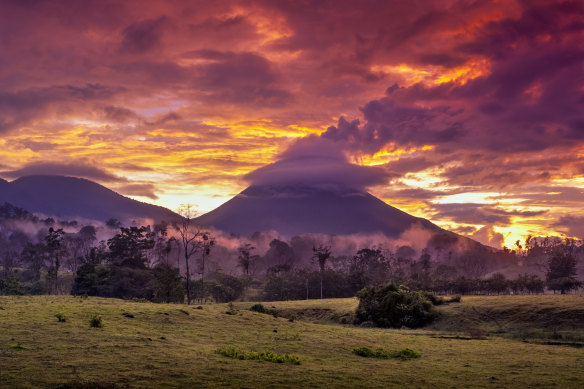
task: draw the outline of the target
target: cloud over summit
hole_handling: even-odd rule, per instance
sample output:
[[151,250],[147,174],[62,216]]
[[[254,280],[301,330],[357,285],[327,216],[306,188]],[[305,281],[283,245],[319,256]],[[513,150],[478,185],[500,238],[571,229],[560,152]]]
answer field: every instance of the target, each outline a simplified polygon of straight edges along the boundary
[[391,177],[391,173],[382,167],[362,166],[350,163],[338,145],[329,140],[313,136],[301,139],[296,142],[280,155],[277,161],[262,167],[246,175],[246,179],[254,185],[273,185],[277,186],[288,185],[332,185],[352,189],[365,190],[367,187],[386,184]]

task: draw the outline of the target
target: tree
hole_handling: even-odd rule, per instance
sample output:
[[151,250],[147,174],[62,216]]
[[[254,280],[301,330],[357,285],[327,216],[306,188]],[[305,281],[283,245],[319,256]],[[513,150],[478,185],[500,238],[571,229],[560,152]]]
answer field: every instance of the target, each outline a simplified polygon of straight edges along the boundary
[[48,277],[50,284],[49,288],[51,292],[57,294],[59,291],[58,273],[61,265],[61,259],[65,252],[65,246],[63,243],[64,232],[62,228],[56,230],[51,227],[44,239],[48,255],[52,263],[49,268]]
[[106,226],[114,230],[116,230],[120,228],[121,226],[121,222],[118,220],[114,218],[111,218],[106,221]]
[[561,294],[564,294],[568,291],[578,288],[581,284],[576,278],[577,259],[574,253],[574,246],[572,241],[567,241],[565,244],[557,246],[550,257],[548,263],[548,267],[546,275],[547,286],[554,291],[560,290]]
[[112,297],[111,272],[111,268],[108,266],[90,262],[87,262],[79,267],[77,271],[71,293],[73,295],[84,295],[106,297]]
[[326,263],[328,259],[329,259],[331,255],[330,246],[321,245],[320,244],[318,248],[313,246],[313,260],[316,260],[318,262],[320,274],[320,298],[323,299],[323,279]]
[[147,257],[146,252],[154,247],[154,240],[145,235],[147,228],[143,226],[141,227],[128,227],[130,228],[121,227],[120,232],[107,241],[108,246],[110,250],[110,260],[114,266],[134,268],[146,268]]
[[183,278],[181,277],[178,269],[172,267],[168,264],[164,263],[160,263],[154,267],[153,271],[154,281],[154,302],[183,303],[184,301],[184,294]]
[[389,269],[389,263],[380,249],[372,249],[366,248],[358,251],[356,255],[349,259],[349,278],[355,292],[369,285],[377,284],[387,280]]
[[185,268],[185,277],[187,293],[187,303],[190,304],[192,297],[192,291],[190,267],[190,260],[197,252],[202,252],[201,275],[202,280],[204,283],[205,259],[205,255],[209,255],[210,248],[214,243],[214,239],[210,238],[210,234],[203,230],[202,226],[195,224],[196,213],[192,204],[183,204],[178,208],[177,212],[181,217],[178,222],[174,225],[175,230],[179,233],[181,249],[184,254]]
[[169,256],[172,249],[172,242],[169,241],[168,236],[168,223],[164,221],[161,222],[153,225],[153,228],[146,234],[149,238],[153,239],[154,245],[150,253],[150,263],[154,265],[162,264],[163,263],[169,265]]
[[396,286],[392,284],[384,284],[365,288],[358,292],[359,304],[355,312],[355,323],[371,322],[377,326],[384,327],[400,328],[403,326],[414,328],[420,327],[430,322],[436,317],[436,313],[427,295],[423,292],[417,291],[413,291],[404,286]]
[[41,270],[45,264],[47,251],[46,246],[42,243],[33,244],[29,242],[23,249],[21,256],[21,261],[27,264],[28,269],[32,274],[32,281],[39,283],[41,276]]
[[238,259],[238,266],[242,267],[243,273],[247,276],[249,276],[249,272],[250,268],[259,257],[258,255],[252,255],[252,251],[256,248],[249,243],[247,243],[239,247],[238,252],[239,252]]

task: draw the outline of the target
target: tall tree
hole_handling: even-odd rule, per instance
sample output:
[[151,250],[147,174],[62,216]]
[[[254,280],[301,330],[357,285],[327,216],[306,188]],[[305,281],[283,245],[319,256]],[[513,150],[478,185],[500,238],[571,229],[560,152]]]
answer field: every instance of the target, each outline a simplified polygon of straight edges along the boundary
[[313,246],[313,259],[318,263],[320,274],[320,298],[323,299],[323,279],[326,263],[328,259],[329,259],[331,255],[330,246],[320,245],[318,248]]
[[130,228],[121,227],[120,232],[107,241],[108,246],[110,250],[110,259],[113,265],[120,267],[139,268],[146,268],[147,257],[146,254],[154,245],[154,240],[145,234],[147,232],[147,228],[143,226],[141,227],[128,227]]
[[55,294],[59,293],[59,280],[58,276],[61,265],[61,260],[66,248],[63,239],[65,234],[62,228],[56,230],[51,227],[44,239],[48,255],[52,263],[49,269],[48,276],[50,283],[50,291]]
[[183,252],[185,265],[185,277],[187,293],[187,303],[190,304],[192,299],[192,292],[190,262],[191,258],[197,253],[202,252],[203,256],[202,270],[201,274],[204,283],[204,264],[205,256],[210,249],[214,240],[210,238],[210,234],[203,229],[203,227],[195,223],[196,212],[192,204],[183,204],[178,208],[177,213],[182,217],[175,223],[174,227],[179,234],[180,238],[181,250]]
[[574,252],[575,250],[575,241],[567,239],[564,244],[557,245],[553,251],[548,261],[548,267],[546,275],[547,286],[554,291],[559,290],[563,294],[573,289],[577,289],[581,284],[576,277],[577,259]]
[[238,250],[239,253],[238,258],[238,264],[242,269],[243,273],[247,276],[249,276],[250,267],[252,267],[254,263],[259,257],[258,255],[253,255],[252,253],[255,247],[249,243],[247,243],[240,246]]

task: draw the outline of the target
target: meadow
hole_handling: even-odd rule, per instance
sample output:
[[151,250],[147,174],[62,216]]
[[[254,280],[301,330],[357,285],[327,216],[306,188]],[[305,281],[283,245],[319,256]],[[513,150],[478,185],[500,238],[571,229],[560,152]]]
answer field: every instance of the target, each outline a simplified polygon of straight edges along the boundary
[[[342,299],[263,303],[265,307],[277,312],[276,316],[249,311],[253,303],[189,305],[137,302],[92,297],[54,296],[0,296],[0,388],[32,388],[43,387],[59,388],[234,387],[246,388],[273,387],[329,387],[486,388],[582,388],[584,382],[584,295],[540,295],[536,296],[501,296],[463,297],[462,303],[439,306],[440,316],[434,324],[420,330],[362,328],[345,324],[358,303],[357,299]],[[409,348],[420,354],[419,358],[407,360],[366,358],[354,354],[353,350],[360,347],[381,348],[390,352]],[[268,350],[273,355],[293,355],[301,364],[230,358],[217,351],[228,348],[256,356]],[[101,318],[102,328],[90,327],[90,320],[95,317]]]

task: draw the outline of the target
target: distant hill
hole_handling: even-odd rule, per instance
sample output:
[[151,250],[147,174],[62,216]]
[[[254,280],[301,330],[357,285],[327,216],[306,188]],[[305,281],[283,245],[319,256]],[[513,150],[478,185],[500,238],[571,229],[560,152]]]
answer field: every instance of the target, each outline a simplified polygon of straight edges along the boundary
[[94,182],[85,179],[60,176],[49,176],[40,175],[22,177],[11,182],[0,179],[0,204],[7,202],[30,212],[43,214],[69,220],[77,218],[83,218],[103,221],[114,218],[126,223],[145,218],[157,221],[175,219],[177,215],[166,208],[137,201],[123,196]]
[[348,189],[311,187],[307,186],[251,186],[221,206],[197,219],[198,223],[227,232],[249,236],[255,232],[275,230],[284,235],[290,236],[317,233],[336,235],[363,233],[383,233],[389,237],[397,237],[410,228],[416,225],[435,233],[448,233],[426,219],[415,217],[389,205],[381,200],[366,192]]

